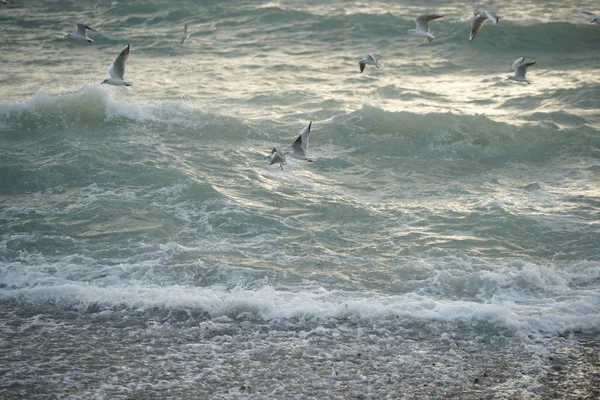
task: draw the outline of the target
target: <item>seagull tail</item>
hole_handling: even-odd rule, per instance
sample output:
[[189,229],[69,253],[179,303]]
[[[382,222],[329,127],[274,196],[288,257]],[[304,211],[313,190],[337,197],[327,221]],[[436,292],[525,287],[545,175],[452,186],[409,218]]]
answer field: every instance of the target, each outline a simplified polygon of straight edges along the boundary
[[378,69],[382,67],[382,63],[378,62],[373,65]]
[[127,86],[133,86],[133,82],[126,82],[128,81],[124,82],[124,85]]

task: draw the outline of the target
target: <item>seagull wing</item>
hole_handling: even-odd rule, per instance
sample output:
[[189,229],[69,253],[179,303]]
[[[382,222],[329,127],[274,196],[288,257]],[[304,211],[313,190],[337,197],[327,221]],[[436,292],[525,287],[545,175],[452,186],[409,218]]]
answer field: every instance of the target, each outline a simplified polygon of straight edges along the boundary
[[188,30],[188,24],[186,24],[184,25],[184,29],[183,33],[186,34],[187,34]]
[[512,65],[513,70],[516,72],[517,72],[518,68],[522,65],[525,59],[524,57],[520,57],[514,61]]
[[116,79],[124,80],[125,64],[128,58],[130,50],[130,44],[128,44],[123,50],[120,54],[110,66],[108,70],[108,74],[109,74],[111,78]]
[[443,15],[438,15],[432,14],[430,15],[422,15],[418,17],[415,19],[416,25],[417,30],[426,31],[424,32],[429,32],[429,26],[428,22],[436,19],[443,18]]
[[94,30],[90,28],[89,29],[86,25],[78,23],[76,25],[76,32],[81,35],[84,36],[86,36],[86,29]]
[[469,40],[473,40],[488,19],[486,16],[476,15],[475,14],[471,19],[471,29],[470,36]]
[[359,61],[360,72],[362,73],[364,71],[366,64],[362,62],[361,61],[363,60]]
[[377,59],[371,54],[369,52],[368,57],[373,63],[377,63]]
[[589,19],[593,19],[598,17],[599,16],[592,13],[584,11],[582,11],[581,14],[584,18]]
[[295,153],[306,155],[308,148],[309,138],[312,122],[311,120],[301,131],[298,137],[295,141],[291,146]]
[[533,62],[529,63],[523,63],[516,69],[515,74],[518,78],[519,77],[525,78],[526,73],[528,68],[529,67],[535,64],[537,62]]
[[489,11],[484,11],[485,15],[495,24],[497,24],[500,17],[498,17],[496,13]]

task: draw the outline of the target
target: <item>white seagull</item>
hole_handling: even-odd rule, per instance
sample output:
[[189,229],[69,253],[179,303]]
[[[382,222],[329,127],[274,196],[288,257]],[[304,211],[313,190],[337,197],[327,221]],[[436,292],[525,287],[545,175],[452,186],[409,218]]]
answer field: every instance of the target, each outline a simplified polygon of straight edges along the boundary
[[378,70],[381,66],[381,65],[378,61],[372,54],[369,54],[365,57],[363,57],[359,59],[359,65],[361,74],[364,70],[366,65],[374,65]]
[[431,14],[433,15],[421,15],[415,19],[416,25],[416,29],[411,29],[407,31],[407,34],[415,36],[423,37],[427,37],[428,41],[432,42],[435,37],[429,33],[429,22],[436,19],[443,18],[443,15],[437,15]]
[[183,44],[185,40],[190,38],[190,34],[188,34],[188,26],[186,23],[184,26],[184,29],[181,35],[180,36],[180,43]]
[[279,163],[281,169],[283,170],[283,165],[284,165],[286,161],[285,159],[285,155],[281,153],[275,148],[273,148],[271,152],[267,157],[269,161],[268,165],[272,165],[276,163]]
[[489,19],[492,23],[497,24],[500,18],[494,13],[490,11],[484,10],[476,10],[473,16],[470,21],[471,23],[470,41],[474,39],[479,32],[482,27]]
[[532,82],[526,78],[527,68],[535,64],[535,61],[530,63],[524,63],[525,57],[520,57],[514,61],[512,66],[515,73],[514,75],[507,78],[513,80],[520,82],[524,82],[528,84]]
[[95,30],[86,25],[77,23],[76,25],[76,29],[74,32],[66,34],[65,37],[77,40],[85,40],[90,43],[94,41],[88,37],[87,38],[87,34],[86,30],[94,31]]
[[596,24],[600,25],[600,16],[584,11],[582,11],[581,14],[584,18],[590,20],[590,23],[596,23]]
[[128,44],[122,51],[112,64],[109,66],[108,71],[110,78],[104,80],[101,84],[105,84],[104,83],[117,86],[132,86],[133,82],[124,81],[125,65],[129,55],[130,49],[130,44]]

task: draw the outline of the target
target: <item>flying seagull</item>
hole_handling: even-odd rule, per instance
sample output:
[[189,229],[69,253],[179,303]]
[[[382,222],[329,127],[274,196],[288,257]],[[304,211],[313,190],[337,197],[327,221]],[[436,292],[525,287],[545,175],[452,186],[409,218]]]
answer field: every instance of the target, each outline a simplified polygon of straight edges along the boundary
[[128,44],[122,51],[112,64],[109,66],[108,71],[110,78],[104,80],[101,84],[105,84],[104,83],[117,86],[132,86],[133,83],[124,80],[125,66],[127,60],[130,52],[130,44]]
[[470,41],[474,39],[479,32],[482,27],[489,19],[492,23],[497,24],[500,18],[494,13],[490,11],[484,10],[476,10],[470,21],[471,23]]
[[584,18],[590,20],[590,23],[596,23],[596,24],[600,25],[600,16],[584,11],[582,11],[581,14]]
[[411,29],[407,31],[407,34],[415,36],[423,37],[427,37],[428,41],[432,42],[435,37],[429,33],[429,22],[436,19],[443,18],[443,15],[435,15],[421,15],[415,19],[416,25],[416,29]]
[[269,159],[269,166],[278,162],[283,170],[283,164],[285,164],[285,156],[289,154],[291,157],[302,160],[305,160],[309,162],[313,162],[313,160],[307,157],[309,138],[310,133],[312,124],[311,120],[300,132],[297,138],[292,145],[292,151],[282,154],[275,148],[273,148],[269,156],[267,156]]
[[372,54],[369,54],[365,57],[363,57],[359,59],[359,65],[361,74],[364,70],[366,65],[374,65],[378,70],[381,66],[381,65],[378,61]]
[[284,165],[286,161],[285,159],[285,155],[280,153],[276,148],[273,148],[271,152],[267,157],[269,161],[268,165],[272,165],[278,163],[280,167],[283,171],[283,165]]
[[514,61],[512,66],[515,73],[514,75],[507,78],[513,80],[520,82],[525,82],[528,84],[532,82],[526,78],[527,68],[535,64],[535,61],[530,63],[524,63],[525,57],[520,57]]
[[188,34],[188,26],[186,23],[184,26],[184,29],[181,35],[180,36],[180,43],[183,44],[185,40],[190,38],[190,34]]
[[95,30],[86,25],[77,23],[76,25],[76,29],[74,32],[66,34],[65,37],[77,40],[86,40],[87,42],[91,43],[94,41],[88,37],[87,36],[87,30],[93,31]]

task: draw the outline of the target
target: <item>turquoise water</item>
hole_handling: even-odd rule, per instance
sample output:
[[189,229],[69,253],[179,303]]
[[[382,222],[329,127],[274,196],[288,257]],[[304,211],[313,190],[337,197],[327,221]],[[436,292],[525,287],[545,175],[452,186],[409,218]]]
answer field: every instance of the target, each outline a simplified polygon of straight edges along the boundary
[[[494,398],[543,398],[553,393],[545,379],[560,346],[578,346],[578,334],[596,339],[600,328],[600,81],[598,74],[600,27],[585,22],[579,11],[599,12],[592,2],[493,2],[485,6],[503,16],[498,25],[486,24],[474,41],[468,42],[470,2],[263,2],[127,1],[51,2],[15,0],[0,9],[2,68],[0,79],[0,392],[3,398],[299,398]],[[284,170],[264,160],[273,145],[286,152],[307,121],[313,121],[309,150],[314,164],[290,158]],[[108,66],[128,42],[132,46],[125,77],[135,85],[127,88],[102,85]],[[446,16],[431,23],[434,42],[405,35],[418,14],[438,11]],[[537,63],[528,71],[531,86],[508,81],[513,61],[520,56]],[[91,25],[93,44],[72,42],[62,37],[79,22]],[[359,73],[358,57],[373,52],[384,65]],[[192,37],[182,46],[178,38],[186,22]]]

